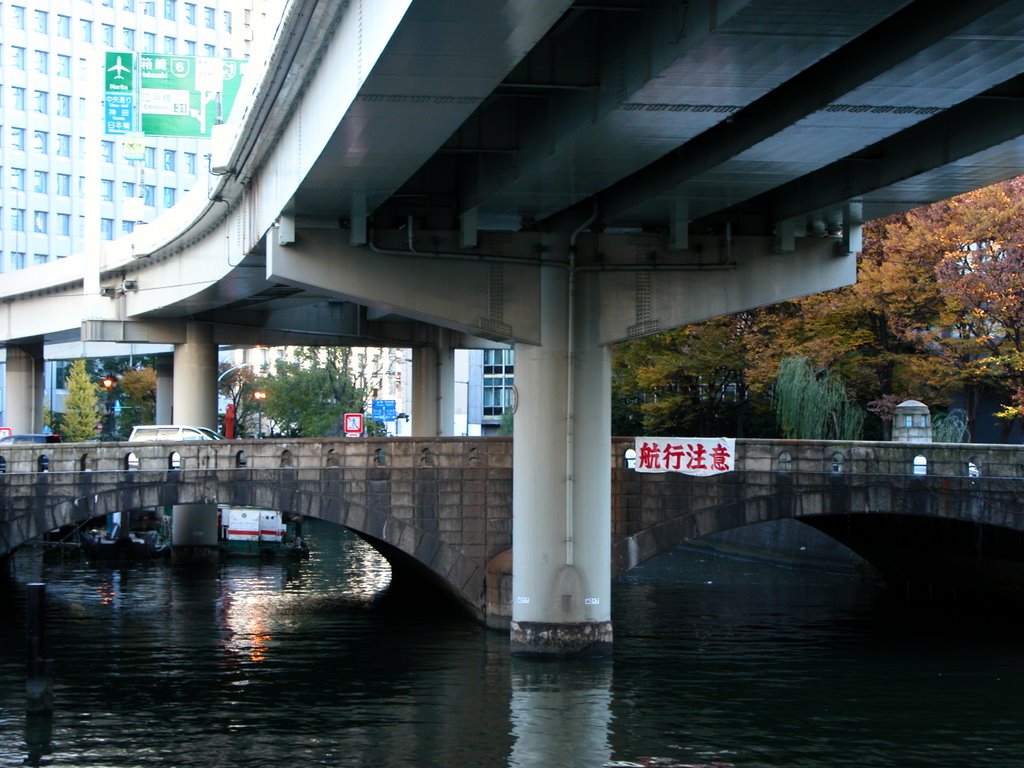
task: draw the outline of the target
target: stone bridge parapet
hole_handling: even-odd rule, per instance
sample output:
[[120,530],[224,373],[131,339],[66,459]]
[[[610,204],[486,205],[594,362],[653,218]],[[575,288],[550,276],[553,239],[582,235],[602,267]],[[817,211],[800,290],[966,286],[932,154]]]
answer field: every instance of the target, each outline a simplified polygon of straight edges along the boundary
[[[512,532],[512,442],[506,438],[339,438],[321,439],[206,441],[183,443],[97,443],[0,446],[0,556],[51,530],[117,511],[178,504],[209,503],[265,507],[325,520],[347,527],[377,547],[399,571],[415,563],[458,597],[477,617],[499,626],[509,615]],[[830,522],[874,515],[953,520],[1024,532],[1024,451],[1017,446],[881,443],[870,442],[737,440],[736,471],[711,477],[637,473],[628,466],[632,438],[612,439],[612,554],[613,577],[684,542],[743,525],[794,518],[828,531]]]

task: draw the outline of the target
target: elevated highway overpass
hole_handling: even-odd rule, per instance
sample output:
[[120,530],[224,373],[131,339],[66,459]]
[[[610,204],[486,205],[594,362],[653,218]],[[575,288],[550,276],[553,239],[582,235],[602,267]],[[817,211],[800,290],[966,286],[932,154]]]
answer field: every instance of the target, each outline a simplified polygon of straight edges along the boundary
[[608,596],[610,345],[620,340],[853,282],[862,222],[1014,176],[1022,171],[1024,4],[1017,2],[770,0],[393,0],[380,2],[295,0],[286,4],[272,44],[249,70],[250,97],[212,141],[208,186],[126,240],[97,244],[64,261],[4,276],[0,339],[6,346],[7,423],[22,431],[36,431],[42,418],[40,364],[48,344],[65,340],[161,343],[174,346],[173,419],[213,424],[218,344],[395,344],[414,349],[413,430],[428,437],[450,430],[453,395],[450,350],[460,345],[513,344],[516,350],[515,496],[516,562],[514,646],[528,650],[551,630],[568,649],[611,642]]

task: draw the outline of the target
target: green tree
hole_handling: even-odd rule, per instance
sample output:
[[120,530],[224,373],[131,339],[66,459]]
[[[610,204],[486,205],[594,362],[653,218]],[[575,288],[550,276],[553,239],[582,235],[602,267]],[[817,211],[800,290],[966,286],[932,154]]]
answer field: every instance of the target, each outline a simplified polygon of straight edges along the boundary
[[77,359],[72,363],[67,378],[67,395],[64,401],[64,413],[62,437],[67,442],[79,442],[94,439],[97,435],[101,417],[99,405],[98,388],[87,371],[85,360]]
[[342,416],[348,412],[366,412],[368,392],[353,382],[351,349],[346,347],[313,348],[305,347],[295,350],[292,361],[278,361],[273,375],[253,383],[267,393],[262,408],[265,431],[272,428],[275,433],[290,437],[337,436],[343,434]]
[[124,439],[136,424],[151,424],[155,421],[156,401],[156,372],[150,365],[137,368],[128,368],[122,371],[118,377],[117,390],[112,394],[121,405],[121,412],[117,420],[117,436]]
[[780,365],[775,388],[776,411],[783,437],[787,439],[825,439],[860,440],[864,414],[848,397],[841,380],[827,371],[815,370],[806,357],[785,358]]

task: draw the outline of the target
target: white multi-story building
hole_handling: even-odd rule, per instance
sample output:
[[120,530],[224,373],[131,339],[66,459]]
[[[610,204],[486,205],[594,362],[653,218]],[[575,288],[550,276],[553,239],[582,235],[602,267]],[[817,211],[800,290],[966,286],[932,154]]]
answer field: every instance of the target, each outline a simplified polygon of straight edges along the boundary
[[[251,24],[265,18],[249,3],[230,0],[8,0],[0,3],[0,179],[0,273],[22,269],[80,252],[84,247],[86,196],[97,195],[100,201],[99,237],[111,241],[172,207],[206,169],[210,139],[144,137],[141,160],[126,160],[122,135],[103,135],[103,126],[90,125],[84,115],[104,113],[89,100],[103,101],[103,79],[93,71],[103,65],[102,52],[117,51],[213,57],[245,58],[255,36]],[[100,141],[99,189],[86,189],[86,145],[88,141]],[[139,204],[124,204],[141,197]]]

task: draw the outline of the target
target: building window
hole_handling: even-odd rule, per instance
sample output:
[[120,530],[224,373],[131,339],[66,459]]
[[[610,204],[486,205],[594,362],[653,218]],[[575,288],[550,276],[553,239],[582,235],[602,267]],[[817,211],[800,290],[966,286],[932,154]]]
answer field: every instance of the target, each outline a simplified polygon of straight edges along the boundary
[[512,406],[513,402],[514,368],[514,352],[510,350],[484,350],[483,379],[483,417],[499,418],[508,407]]
[[92,21],[84,19],[80,20],[80,39],[85,42],[92,42]]
[[57,213],[58,229],[58,234],[64,236],[70,236],[70,214],[64,213]]
[[155,147],[147,146],[144,150],[144,159],[143,161],[146,168],[155,169]]
[[20,46],[12,46],[12,66],[19,70],[25,70],[25,48]]
[[176,19],[176,5],[175,0],[164,0],[164,18],[172,21]]
[[101,218],[101,225],[100,229],[101,233],[101,239],[106,241],[113,240],[114,224],[114,220],[107,218]]
[[70,157],[70,150],[71,136],[67,134],[58,134],[58,140],[56,154],[61,157]]
[[25,107],[25,88],[18,86],[14,86],[12,89],[12,93],[14,105],[14,108],[18,110],[24,111]]
[[25,209],[12,209],[10,221],[12,231],[19,232],[25,232]]
[[135,45],[135,30],[130,28],[124,28],[122,31],[122,40],[125,47],[130,51],[134,51]]
[[186,54],[190,56],[196,56],[196,41],[187,40],[185,44],[186,48]]
[[184,154],[185,159],[186,171],[188,174],[195,175],[196,171],[196,153],[186,152]]
[[144,206],[155,206],[155,185],[143,185],[143,190]]
[[164,170],[171,171],[175,171],[175,151],[171,149],[165,149],[163,152],[163,164]]
[[154,0],[145,0],[143,4],[143,11],[144,15],[155,16],[155,4]]
[[71,117],[71,97],[66,94],[57,94],[57,115],[63,117]]
[[135,10],[135,0],[124,0],[123,5],[123,10],[134,12]]
[[223,16],[225,28],[228,33],[232,33],[232,15],[231,11],[225,10],[223,12]]
[[44,194],[48,194],[48,172],[39,170],[35,170],[33,174],[34,181],[33,186],[33,191],[37,193]]
[[149,32],[143,32],[143,52],[150,53],[155,53],[156,49],[156,37],[155,33]]
[[135,222],[126,220],[122,221],[122,234],[131,234],[134,230]]
[[186,2],[184,5],[185,11],[185,20],[187,24],[195,25],[196,21],[196,7],[195,3]]
[[112,163],[114,159],[114,142],[110,140],[103,140],[101,143],[101,150],[102,158],[104,162]]
[[62,54],[58,54],[57,59],[58,62],[57,71],[58,76],[63,77],[71,77],[71,70],[70,63],[71,59],[69,55]]
[[57,176],[56,195],[64,197],[70,197],[70,174],[58,173]]
[[45,154],[49,152],[48,145],[48,133],[45,131],[38,130],[34,132],[33,138],[34,150],[39,153]]
[[47,254],[43,253],[35,253],[33,257],[33,265],[39,265],[47,263],[48,259]]
[[13,149],[21,151],[25,151],[25,129],[20,127],[12,127],[11,132],[11,144]]
[[43,74],[48,74],[48,54],[46,51],[34,50],[35,68],[36,72]]
[[136,186],[134,182],[124,181],[122,184],[122,197],[126,199],[131,198],[135,196],[135,186]]
[[164,191],[163,208],[170,208],[174,206],[176,199],[176,188],[165,187]]
[[12,252],[10,263],[13,270],[20,270],[25,268],[25,264],[26,254],[23,252]]
[[48,92],[46,91],[37,90],[34,94],[35,112],[42,114],[48,114]]
[[23,30],[25,29],[25,9],[23,6],[15,5],[12,8],[13,21],[15,28]]
[[10,178],[11,188],[15,191],[25,191],[25,182],[26,176],[25,169],[21,168],[12,168],[10,172]]
[[48,12],[44,10],[34,10],[35,27],[35,31],[44,34],[48,34]]
[[34,219],[33,232],[39,234],[46,234],[48,231],[48,215],[46,211],[34,211]]
[[105,202],[113,202],[113,180],[107,179],[101,179],[101,200]]
[[204,44],[204,54],[209,57],[216,57],[216,47],[212,44]]
[[215,10],[211,7],[204,7],[204,23],[206,28],[211,29],[215,29]]
[[172,36],[165,36],[163,39],[163,46],[164,48],[163,53],[168,54],[174,54],[176,50],[176,38]]
[[70,32],[71,20],[70,16],[64,15],[58,15],[57,20],[57,33],[60,38],[70,39]]
[[114,38],[114,29],[113,25],[103,24],[101,28],[103,44],[112,47]]

